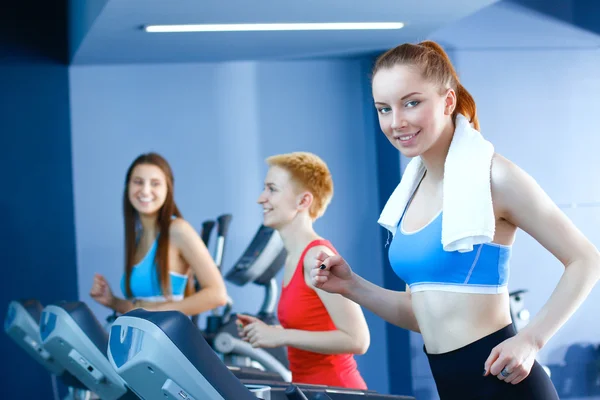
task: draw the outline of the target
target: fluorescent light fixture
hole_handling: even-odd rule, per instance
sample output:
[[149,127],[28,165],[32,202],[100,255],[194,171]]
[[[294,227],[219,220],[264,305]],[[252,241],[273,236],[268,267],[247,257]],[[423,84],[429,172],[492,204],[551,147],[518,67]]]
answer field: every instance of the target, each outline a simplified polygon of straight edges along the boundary
[[148,25],[143,27],[146,32],[228,32],[251,31],[295,31],[318,30],[383,30],[400,29],[404,27],[404,24],[400,22],[370,22],[368,23],[282,23],[260,24],[192,24],[170,25]]

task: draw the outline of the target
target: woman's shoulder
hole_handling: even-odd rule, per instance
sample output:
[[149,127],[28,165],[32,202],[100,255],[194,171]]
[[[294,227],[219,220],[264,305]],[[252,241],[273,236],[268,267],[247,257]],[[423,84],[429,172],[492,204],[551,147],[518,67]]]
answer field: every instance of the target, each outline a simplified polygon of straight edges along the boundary
[[169,228],[169,234],[171,239],[176,241],[190,236],[191,235],[197,235],[196,231],[191,225],[191,224],[184,219],[180,217],[175,217],[171,222]]
[[514,163],[502,155],[498,153],[494,153],[492,158],[491,169],[491,179],[492,185],[502,185],[508,177],[510,173],[512,168],[518,168],[515,163]]
[[524,192],[528,192],[524,188],[538,185],[535,179],[522,169],[515,163],[500,154],[495,153],[492,160],[491,173],[491,182],[492,200],[496,211],[500,213],[508,212],[518,198],[522,197]]
[[334,256],[337,252],[331,243],[326,239],[320,238],[312,241],[307,247],[304,254],[303,262],[305,269],[312,269],[316,264],[316,260],[319,253],[323,252]]

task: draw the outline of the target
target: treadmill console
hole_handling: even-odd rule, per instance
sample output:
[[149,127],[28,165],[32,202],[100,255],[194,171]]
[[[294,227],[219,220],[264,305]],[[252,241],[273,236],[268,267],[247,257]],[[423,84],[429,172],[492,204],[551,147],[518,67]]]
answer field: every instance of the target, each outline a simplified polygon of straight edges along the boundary
[[271,228],[261,225],[250,244],[244,253],[225,277],[226,280],[240,286],[242,286],[250,282],[265,286],[269,284],[270,280],[283,268],[287,254],[284,248],[282,240],[277,231]]

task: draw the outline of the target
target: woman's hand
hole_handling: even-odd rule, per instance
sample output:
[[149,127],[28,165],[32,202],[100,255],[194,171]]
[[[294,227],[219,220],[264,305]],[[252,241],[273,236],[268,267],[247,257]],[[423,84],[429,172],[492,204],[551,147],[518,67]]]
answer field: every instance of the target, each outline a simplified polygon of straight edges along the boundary
[[278,326],[271,326],[266,324],[257,318],[241,314],[237,316],[238,330],[241,339],[249,343],[256,348],[273,348],[283,346],[285,345],[283,337],[285,330]]
[[90,295],[94,300],[103,305],[110,308],[113,308],[115,298],[109,285],[107,281],[103,276],[99,274],[95,274],[93,283],[92,287],[90,291]]
[[349,293],[352,284],[354,275],[348,263],[339,255],[330,255],[324,252],[320,252],[316,258],[316,264],[310,273],[312,283],[315,287],[330,293],[343,295]]
[[237,314],[236,324],[238,328],[238,333],[241,339],[242,337],[243,339],[244,331],[244,327],[251,323],[258,321],[260,321],[258,318],[251,316],[243,314]]
[[484,366],[485,372],[484,376],[493,375],[507,383],[517,384],[525,379],[529,374],[535,361],[535,358],[539,349],[534,340],[529,338],[524,333],[520,333],[515,336],[504,341],[494,347]]

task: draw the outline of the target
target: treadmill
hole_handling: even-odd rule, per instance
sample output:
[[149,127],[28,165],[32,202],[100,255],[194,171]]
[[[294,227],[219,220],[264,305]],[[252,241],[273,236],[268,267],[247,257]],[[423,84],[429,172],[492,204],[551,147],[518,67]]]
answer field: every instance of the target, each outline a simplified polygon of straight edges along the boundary
[[[52,377],[54,379],[58,378],[68,388],[68,395],[62,400],[70,400],[89,399],[91,394],[86,386],[64,368],[62,364],[45,349],[42,343],[39,326],[43,308],[42,304],[36,299],[27,299],[10,301],[4,323],[4,329],[7,335],[28,354],[46,369]],[[56,398],[59,393],[55,393]]]
[[137,308],[119,317],[111,327],[108,352],[108,357],[113,368],[122,378],[130,389],[146,400],[249,400],[258,398],[266,400],[326,399],[337,400],[409,400],[415,397],[379,394],[373,391],[329,387],[322,385],[292,385],[288,382],[240,380],[223,362],[206,341],[201,331],[182,313],[175,311],[152,312]]
[[114,371],[107,358],[108,334],[86,304],[79,301],[74,302],[63,302],[47,305],[42,311],[40,323],[40,336],[44,349],[71,374],[87,387],[89,391],[102,400],[137,400],[138,398],[126,385],[119,375]]

